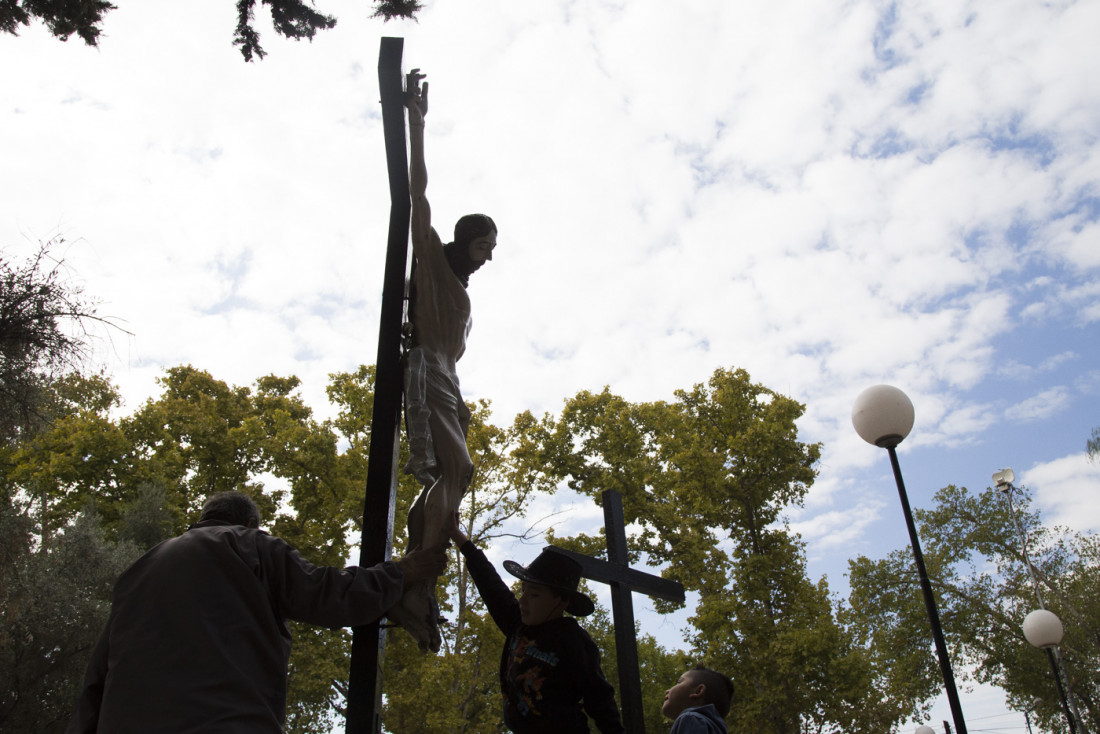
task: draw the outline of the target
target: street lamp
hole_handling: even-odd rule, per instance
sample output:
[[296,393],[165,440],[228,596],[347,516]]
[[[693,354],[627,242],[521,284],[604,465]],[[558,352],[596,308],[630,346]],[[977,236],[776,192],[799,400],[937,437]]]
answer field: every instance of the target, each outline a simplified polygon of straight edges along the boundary
[[1064,632],[1060,619],[1053,613],[1046,610],[1037,571],[1031,561],[1027,550],[1027,536],[1020,521],[1013,499],[1015,474],[1011,468],[1006,468],[992,474],[992,478],[997,489],[1005,495],[1020,540],[1022,555],[1031,580],[1039,609],[1028,614],[1023,625],[1024,637],[1034,646],[1045,650],[1051,665],[1063,708],[1072,734],[1076,734],[1078,727],[1087,734],[1076,705],[1062,662],[1058,647]]
[[1060,661],[1056,654],[1057,648],[1063,638],[1064,628],[1059,618],[1054,613],[1044,609],[1038,609],[1031,612],[1026,616],[1022,626],[1025,638],[1032,645],[1047,652],[1071,734],[1076,734],[1075,709],[1071,705],[1062,681]]
[[857,398],[852,409],[852,421],[856,431],[865,441],[888,451],[910,539],[943,679],[957,734],[967,734],[966,728],[931,586],[926,569],[895,449],[911,430],[914,422],[914,408],[908,397],[898,388],[887,385],[877,385],[864,390]]
[[916,729],[914,734],[936,734],[934,729],[926,725],[922,725]]

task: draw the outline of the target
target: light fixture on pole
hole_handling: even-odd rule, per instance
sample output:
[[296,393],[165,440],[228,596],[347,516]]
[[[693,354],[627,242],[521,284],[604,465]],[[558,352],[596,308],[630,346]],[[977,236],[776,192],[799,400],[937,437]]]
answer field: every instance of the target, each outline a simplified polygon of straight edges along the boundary
[[1077,730],[1076,719],[1063,685],[1060,662],[1056,656],[1056,650],[1064,635],[1064,629],[1060,619],[1054,613],[1044,609],[1037,609],[1027,615],[1022,625],[1024,636],[1030,644],[1046,651],[1050,662],[1071,734],[1076,734]]
[[856,431],[865,441],[888,451],[909,535],[946,692],[957,734],[968,734],[965,723],[931,585],[927,573],[895,449],[912,430],[915,415],[913,405],[903,391],[890,385],[877,385],[864,390],[857,398],[852,409],[852,421]]
[[926,725],[922,725],[916,729],[914,734],[936,734],[934,729]]
[[1029,556],[1026,535],[1013,500],[1015,474],[1011,468],[1006,468],[992,474],[992,479],[997,489],[1004,494],[1019,538],[1023,560],[1028,571],[1039,608],[1028,615],[1024,623],[1025,638],[1034,646],[1045,649],[1051,664],[1063,708],[1072,734],[1080,729],[1083,734],[1087,734],[1076,705],[1068,677],[1065,672],[1058,646],[1063,635],[1063,627],[1058,617],[1046,609],[1038,574]]

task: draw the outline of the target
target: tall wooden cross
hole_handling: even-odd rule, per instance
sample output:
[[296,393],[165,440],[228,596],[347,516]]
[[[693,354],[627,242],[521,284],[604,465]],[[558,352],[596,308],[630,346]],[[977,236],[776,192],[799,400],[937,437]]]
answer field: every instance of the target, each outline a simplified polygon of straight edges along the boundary
[[685,598],[684,586],[677,582],[629,568],[621,494],[614,490],[606,490],[602,494],[608,557],[605,561],[554,546],[549,547],[551,551],[564,555],[580,563],[583,577],[610,585],[618,665],[619,693],[625,729],[631,734],[644,734],[644,718],[632,596],[635,591],[673,602],[683,602]]
[[[371,566],[389,559],[392,549],[402,393],[402,371],[400,361],[401,332],[411,210],[407,162],[402,64],[403,38],[382,38],[378,69],[391,204],[381,308],[366,492],[363,515],[360,566]],[[354,628],[346,710],[346,734],[378,734],[381,730],[382,667],[384,661],[385,631],[376,623]]]

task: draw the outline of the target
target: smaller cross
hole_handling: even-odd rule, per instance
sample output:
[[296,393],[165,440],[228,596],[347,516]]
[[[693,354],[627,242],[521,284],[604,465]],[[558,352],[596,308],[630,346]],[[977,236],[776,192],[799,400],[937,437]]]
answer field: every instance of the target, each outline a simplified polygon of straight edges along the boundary
[[613,616],[618,663],[619,693],[625,728],[631,734],[644,734],[644,720],[641,696],[641,686],[632,598],[632,592],[637,591],[649,596],[682,603],[685,599],[684,586],[678,582],[629,568],[621,494],[614,490],[605,490],[602,495],[608,552],[608,562],[555,546],[549,546],[549,550],[573,559],[581,565],[581,575],[585,578],[611,585]]

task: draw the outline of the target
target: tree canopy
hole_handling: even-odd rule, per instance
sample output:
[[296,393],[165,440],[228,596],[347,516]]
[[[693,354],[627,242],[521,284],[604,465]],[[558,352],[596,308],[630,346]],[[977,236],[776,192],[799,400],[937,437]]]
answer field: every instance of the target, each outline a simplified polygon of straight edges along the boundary
[[14,263],[0,251],[0,444],[9,443],[32,433],[50,420],[50,414],[60,407],[50,403],[59,397],[50,386],[64,375],[81,369],[89,352],[89,326],[95,322],[110,323],[96,315],[97,302],[86,295],[56,252],[64,245],[64,239],[58,238],[40,244],[35,252],[23,263]]
[[[852,561],[852,595],[847,604],[832,597],[825,579],[808,578],[803,542],[787,526],[784,512],[802,502],[816,475],[820,446],[800,441],[796,424],[804,406],[751,381],[743,370],[718,369],[706,382],[676,392],[672,401],[632,402],[605,389],[568,398],[558,416],[519,414],[507,428],[492,425],[488,403],[473,405],[468,442],[476,471],[462,508],[467,534],[486,550],[505,540],[546,541],[598,557],[606,554],[603,533],[567,535],[553,517],[529,517],[536,499],[567,491],[595,499],[607,488],[622,494],[632,565],[646,564],[683,583],[696,599],[680,649],[668,650],[644,632],[637,637],[647,730],[660,731],[662,693],[687,668],[699,661],[731,675],[737,703],[728,720],[732,730],[763,734],[889,731],[928,705],[939,689],[920,599],[906,554]],[[107,613],[114,576],[138,553],[185,528],[212,492],[236,488],[255,498],[269,528],[316,564],[343,565],[353,556],[360,530],[375,383],[372,366],[329,376],[333,418],[319,421],[301,398],[297,377],[263,376],[249,386],[232,386],[193,366],[172,367],[159,380],[160,394],[122,415],[117,388],[102,375],[62,369],[79,353],[80,341],[5,344],[4,360],[22,359],[32,375],[36,421],[9,419],[0,449],[0,610],[5,622],[0,645],[0,729],[54,731],[71,704],[88,655]],[[935,510],[917,513],[929,542],[928,563],[945,598],[944,625],[955,650],[1021,704],[1049,683],[1033,651],[1019,646],[1019,620],[1027,597],[1006,514],[950,487]],[[425,656],[401,630],[390,631],[384,671],[386,726],[392,732],[485,732],[502,730],[497,671],[502,640],[458,561],[440,580],[443,646],[439,656]],[[1052,608],[1071,622],[1065,648],[1075,690],[1095,718],[1097,640],[1096,539],[1043,533],[1036,517],[1024,516]],[[329,732],[345,705],[351,634],[293,624],[294,644],[288,671],[288,732]],[[6,268],[31,275],[17,292],[45,305],[0,312],[36,314],[75,296],[70,290],[51,291],[51,268]],[[607,679],[617,681],[614,633],[605,609],[584,622],[602,650]],[[421,487],[402,474],[394,514],[403,519]],[[9,393],[0,393],[0,415],[18,417]],[[405,528],[395,522],[393,546],[405,547]],[[1052,723],[1058,711],[1048,699],[1039,713]],[[662,613],[673,605],[653,601]]]
[[[43,22],[54,36],[63,41],[75,34],[90,46],[97,46],[102,30],[101,25],[106,14],[118,7],[106,0],[10,0],[0,3],[0,32],[18,34],[20,28],[35,22]],[[314,10],[313,3],[302,0],[261,0],[262,4],[268,6],[275,31],[284,37],[295,40],[312,40],[318,31],[332,29],[337,23],[336,17]],[[257,0],[236,0],[237,20],[233,44],[239,47],[246,62],[267,55],[260,44],[260,35],[255,26],[254,13]],[[416,0],[374,0],[374,10],[370,16],[389,20],[397,18],[414,19],[423,6]]]
[[[1021,711],[1033,709],[1040,726],[1047,731],[1063,731],[1064,715],[1046,655],[1027,643],[1021,630],[1024,617],[1039,606],[1039,599],[1063,620],[1066,632],[1061,648],[1071,687],[1090,731],[1100,723],[1100,670],[1095,662],[1100,659],[1100,538],[1042,525],[1025,487],[1015,493],[1020,528],[1005,496],[991,487],[977,493],[950,485],[937,493],[931,510],[914,509],[930,578],[937,596],[943,630],[958,676],[970,668],[974,679],[1003,688],[1012,707]],[[878,561],[860,557],[850,562],[852,591],[851,613],[879,656],[885,654],[886,674],[901,684],[930,689],[938,686],[939,673],[929,655],[930,637],[927,618],[919,603],[918,580],[908,548],[903,548]],[[1025,544],[1034,576],[1023,557]]]
[[[583,392],[566,402],[560,420],[548,420],[542,441],[543,461],[574,490],[592,496],[612,487],[623,495],[624,515],[639,531],[629,539],[631,551],[699,595],[690,623],[688,657],[730,674],[737,703],[728,719],[731,730],[760,733],[887,731],[910,714],[917,701],[910,691],[897,691],[864,647],[856,643],[833,604],[826,581],[808,579],[803,543],[785,524],[784,510],[800,504],[814,479],[821,446],[799,442],[796,424],[805,407],[752,381],[745,371],[718,369],[707,382],[676,392],[672,402],[631,403],[605,389],[599,393]],[[603,542],[591,538],[589,549],[602,548]]]

